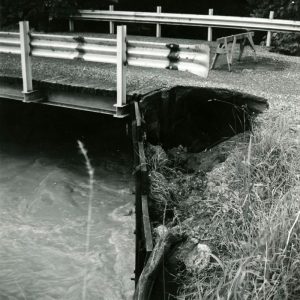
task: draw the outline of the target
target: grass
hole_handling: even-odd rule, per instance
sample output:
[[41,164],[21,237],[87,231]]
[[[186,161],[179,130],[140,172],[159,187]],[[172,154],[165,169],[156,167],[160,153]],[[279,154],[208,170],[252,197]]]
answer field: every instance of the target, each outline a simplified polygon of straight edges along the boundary
[[[88,207],[87,220],[86,237],[85,246],[85,255],[86,259],[88,259],[90,247],[91,226],[92,222],[92,203],[94,192],[94,168],[93,168],[89,158],[87,150],[82,142],[78,140],[78,145],[80,152],[84,158],[85,162],[86,169],[89,177],[89,185],[88,183],[89,195]],[[87,296],[88,273],[88,268],[87,263],[85,266],[83,279],[82,296],[81,300],[86,300]]]
[[[300,299],[300,174],[299,132],[295,129],[295,112],[286,113],[281,116],[268,114],[255,125],[248,143],[238,144],[227,160],[216,167],[203,178],[199,174],[185,175],[175,182],[173,189],[168,188],[177,176],[156,166],[154,172],[161,174],[151,178],[151,190],[163,191],[160,196],[167,202],[172,199],[169,206],[174,208],[173,217],[184,226],[185,233],[189,238],[208,245],[213,253],[209,265],[203,270],[185,270],[177,276],[181,284],[180,299]],[[151,195],[156,200],[157,192]],[[197,178],[199,183],[194,185]]]

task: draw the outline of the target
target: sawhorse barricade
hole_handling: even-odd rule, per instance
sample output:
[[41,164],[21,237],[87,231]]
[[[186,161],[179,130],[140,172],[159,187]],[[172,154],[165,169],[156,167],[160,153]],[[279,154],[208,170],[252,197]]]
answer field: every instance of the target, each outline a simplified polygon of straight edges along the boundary
[[[237,41],[240,45],[240,51],[238,60],[240,61],[241,58],[247,41],[249,42],[249,45],[253,51],[255,59],[256,61],[256,53],[253,40],[254,32],[248,32],[244,33],[223,37],[217,39],[217,48],[211,65],[211,69],[213,69],[220,54],[226,54],[228,67],[229,71],[231,71],[231,67],[232,63],[234,50],[237,43]],[[230,48],[229,44],[231,43],[233,44]]]

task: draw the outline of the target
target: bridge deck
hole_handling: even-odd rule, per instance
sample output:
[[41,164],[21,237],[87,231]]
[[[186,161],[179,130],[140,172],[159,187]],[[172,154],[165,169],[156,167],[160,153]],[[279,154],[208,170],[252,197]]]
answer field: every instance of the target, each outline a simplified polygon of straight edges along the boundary
[[[245,52],[245,58],[234,66],[233,72],[229,73],[227,69],[226,60],[220,60],[215,70],[210,71],[209,77],[204,79],[190,73],[160,69],[128,67],[127,74],[127,95],[129,99],[134,93],[143,94],[164,87],[171,87],[176,85],[199,86],[234,89],[271,99],[272,95],[287,94],[296,96],[299,92],[299,73],[300,59],[296,57],[286,57],[282,55],[274,54],[268,52],[262,48],[257,47],[258,60],[254,62]],[[71,61],[55,59],[44,59],[33,57],[33,71],[34,87],[47,92],[48,104],[83,109],[105,113],[114,114],[115,110],[113,105],[116,101],[116,66],[111,64],[91,63],[80,61]],[[16,55],[8,55],[0,54],[0,98],[14,98],[20,101],[21,91],[21,74],[20,57]],[[162,38],[158,41],[177,43],[193,44],[202,43],[204,41]],[[134,39],[141,39],[149,41],[159,40],[151,37],[135,37]],[[215,43],[210,43],[212,56],[215,51]],[[7,82],[13,79],[14,83],[8,86]],[[94,36],[108,36],[99,34]]]

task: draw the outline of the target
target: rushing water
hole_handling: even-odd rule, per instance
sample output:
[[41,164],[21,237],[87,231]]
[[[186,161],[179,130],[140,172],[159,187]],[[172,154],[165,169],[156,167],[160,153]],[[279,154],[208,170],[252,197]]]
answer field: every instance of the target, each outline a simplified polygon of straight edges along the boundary
[[[102,299],[109,300],[130,299],[133,291],[134,249],[134,226],[131,159],[130,148],[125,133],[125,125],[117,120],[93,114],[67,111],[34,105],[13,104],[9,101],[1,100],[0,109],[0,277],[0,299],[48,300],[53,299],[81,299],[85,269],[87,276],[87,299]],[[82,140],[89,152],[89,156],[95,171],[95,181],[93,201],[89,255],[85,256],[85,249],[88,203],[88,176],[83,158],[78,151],[77,139]]]

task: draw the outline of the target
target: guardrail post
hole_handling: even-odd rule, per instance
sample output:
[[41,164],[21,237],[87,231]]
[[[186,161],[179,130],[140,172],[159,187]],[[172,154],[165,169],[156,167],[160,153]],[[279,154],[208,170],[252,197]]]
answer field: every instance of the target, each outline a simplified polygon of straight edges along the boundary
[[69,32],[74,32],[74,20],[70,19],[69,20]]
[[117,112],[116,116],[118,116],[118,108],[120,109],[119,110],[126,105],[126,69],[125,65],[127,60],[126,53],[126,38],[127,30],[126,26],[122,25],[124,26],[117,26],[117,102],[115,106],[116,106]]
[[[210,43],[212,40],[212,27],[208,27],[208,37],[207,39]],[[207,14],[212,15],[213,15],[213,9],[211,9],[213,8],[209,9],[209,13]]]
[[[270,31],[268,31],[267,35],[266,46],[269,47],[271,46],[272,32]],[[274,19],[274,11],[270,11],[269,18],[270,19]]]
[[24,94],[32,92],[33,88],[32,81],[32,73],[31,64],[30,47],[29,26],[29,22],[27,21],[21,21],[20,23],[19,21],[20,34],[21,56],[22,75],[23,83],[23,92]]
[[[110,21],[109,24],[109,32],[110,34],[114,34],[114,22]],[[114,11],[114,5],[109,5],[109,11]]]
[[[161,37],[161,24],[157,23],[156,26],[156,37],[159,37],[157,38]],[[162,10],[161,6],[157,6],[157,12],[159,15],[162,11]]]

